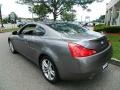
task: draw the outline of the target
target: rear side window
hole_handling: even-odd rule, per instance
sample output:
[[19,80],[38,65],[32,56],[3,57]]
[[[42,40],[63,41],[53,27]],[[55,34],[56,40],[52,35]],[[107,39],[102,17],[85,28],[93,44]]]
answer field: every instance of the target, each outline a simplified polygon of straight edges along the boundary
[[51,24],[47,25],[49,26],[55,30],[61,33],[72,34],[82,33],[86,32],[86,30],[80,26],[76,24],[64,23],[56,23],[55,24]]
[[34,35],[43,36],[45,34],[45,30],[41,27],[40,26],[36,26],[36,28],[34,32],[33,33]]
[[45,31],[42,27],[38,26],[36,28],[36,32],[45,32]]

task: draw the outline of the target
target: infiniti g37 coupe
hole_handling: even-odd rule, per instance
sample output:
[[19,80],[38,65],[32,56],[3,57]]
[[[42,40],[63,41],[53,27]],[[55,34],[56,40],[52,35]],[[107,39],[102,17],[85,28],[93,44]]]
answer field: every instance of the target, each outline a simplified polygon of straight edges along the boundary
[[110,60],[112,55],[112,49],[111,45],[107,39],[105,35],[89,30],[86,29],[80,26],[79,24],[71,22],[51,22],[47,23],[30,23],[21,28],[20,30],[12,32],[12,34],[8,39],[9,46],[12,53],[14,53],[18,52],[26,57],[40,67],[44,77],[48,81],[52,83],[56,83],[59,79],[66,80],[80,79],[83,78],[88,77],[104,69],[108,66],[108,60]]

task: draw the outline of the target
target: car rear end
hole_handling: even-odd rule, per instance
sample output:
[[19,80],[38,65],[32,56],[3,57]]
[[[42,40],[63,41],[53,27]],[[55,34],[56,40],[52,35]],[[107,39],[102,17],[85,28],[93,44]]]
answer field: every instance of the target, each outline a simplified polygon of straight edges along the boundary
[[[99,49],[98,49],[94,47],[90,48],[89,46],[87,47],[81,44],[82,43],[74,42],[68,42],[68,49],[64,52],[68,53],[64,55],[61,54],[59,59],[61,60],[59,61],[63,61],[62,62],[60,66],[60,70],[59,70],[61,74],[62,75],[60,75],[62,79],[72,80],[85,78],[88,77],[89,77],[99,72],[104,70],[108,65],[108,61],[111,59],[112,55],[112,47],[110,43],[109,42],[105,42],[107,43],[106,47],[103,45],[102,45],[98,47]],[[105,48],[101,49],[99,48],[103,47]]]
[[[62,39],[64,41],[60,43],[59,51],[56,52],[56,53],[58,56],[59,62],[56,63],[58,68],[58,69],[61,79],[70,80],[81,79],[85,77],[88,77],[95,74],[96,73],[105,69],[108,65],[108,61],[111,59],[112,55],[112,47],[108,40],[107,39],[105,35],[92,31],[85,30],[81,29],[80,30],[84,30],[82,31],[78,32],[79,28],[80,27],[75,26],[71,27],[72,25],[71,23],[70,26],[65,24],[63,26],[60,24],[58,29],[62,31]],[[75,29],[77,31],[72,31]],[[64,27],[66,28],[63,28]],[[66,33],[63,33],[64,32]]]

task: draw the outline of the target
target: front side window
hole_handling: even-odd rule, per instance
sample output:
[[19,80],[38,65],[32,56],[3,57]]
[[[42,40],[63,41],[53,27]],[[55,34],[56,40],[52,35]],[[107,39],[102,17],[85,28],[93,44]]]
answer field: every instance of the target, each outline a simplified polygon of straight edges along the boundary
[[29,24],[31,25],[27,25],[22,29],[23,30],[19,33],[27,35],[32,35],[33,31],[35,31],[36,25],[34,24]]

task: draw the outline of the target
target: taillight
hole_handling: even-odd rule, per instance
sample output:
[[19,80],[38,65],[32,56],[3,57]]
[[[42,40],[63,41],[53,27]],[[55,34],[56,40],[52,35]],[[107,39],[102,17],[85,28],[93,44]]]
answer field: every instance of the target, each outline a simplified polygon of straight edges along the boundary
[[92,55],[96,53],[96,51],[95,50],[86,48],[78,44],[72,43],[68,43],[68,46],[71,54],[73,58],[82,57],[84,57]]

